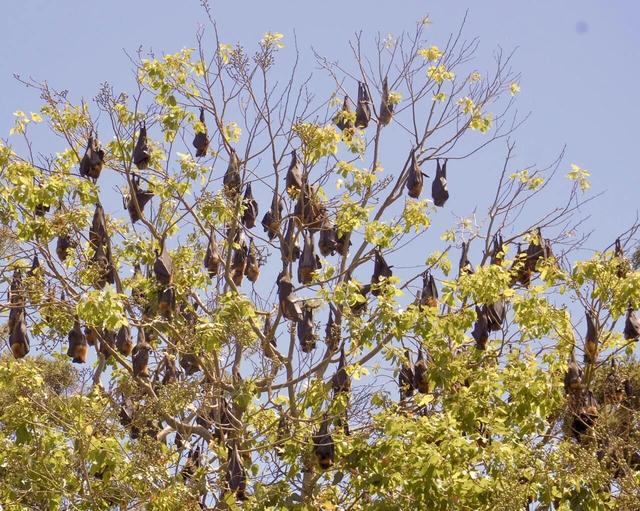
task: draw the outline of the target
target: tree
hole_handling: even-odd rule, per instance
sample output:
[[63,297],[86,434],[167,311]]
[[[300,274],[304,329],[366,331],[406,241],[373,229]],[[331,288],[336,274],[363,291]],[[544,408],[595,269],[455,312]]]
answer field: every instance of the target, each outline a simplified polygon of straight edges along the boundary
[[[473,68],[478,40],[464,41],[461,28],[441,48],[425,41],[426,19],[398,38],[378,38],[370,51],[359,33],[351,45],[351,66],[314,55],[328,82],[298,75],[298,52],[285,75],[283,34],[266,33],[255,53],[224,43],[212,18],[213,52],[201,30],[196,47],[165,56],[132,56],[136,79],[132,92],[118,93],[105,83],[91,105],[35,80],[24,81],[44,99],[39,113],[16,112],[15,142],[0,145],[0,216],[6,237],[1,241],[6,353],[0,361],[0,500],[10,509],[435,509],[632,509],[638,507],[637,364],[632,356],[640,325],[633,312],[640,304],[640,277],[624,258],[624,247],[635,243],[637,223],[618,235],[617,243],[580,262],[574,256],[589,237],[579,236],[580,212],[588,202],[588,172],[574,164],[568,175],[573,184],[564,202],[542,213],[536,201],[546,192],[557,196],[562,154],[548,168],[513,169],[514,132],[523,120],[512,112],[519,76],[510,70],[511,55],[496,52],[494,69],[483,73]],[[430,221],[448,207],[447,173],[491,144],[505,142],[506,153],[486,215],[465,218],[444,233],[432,233]],[[35,131],[58,136],[61,146],[54,156],[37,156]],[[126,214],[114,206],[114,186],[122,196]],[[407,148],[400,160],[389,144]],[[393,268],[395,260],[416,265]]]

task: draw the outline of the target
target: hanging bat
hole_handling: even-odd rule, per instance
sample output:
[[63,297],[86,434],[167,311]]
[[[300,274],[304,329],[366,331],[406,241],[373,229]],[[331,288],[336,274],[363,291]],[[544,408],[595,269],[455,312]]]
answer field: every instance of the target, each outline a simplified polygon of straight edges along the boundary
[[142,190],[140,187],[140,177],[132,173],[131,180],[131,185],[129,195],[125,200],[125,208],[128,212],[132,223],[134,224],[142,218],[142,214],[146,205],[153,197],[153,192],[146,190]]
[[335,458],[335,448],[332,436],[329,432],[329,419],[325,416],[317,433],[313,435],[314,454],[321,469],[325,470],[330,468],[334,464]]
[[75,246],[68,234],[63,234],[57,238],[56,247],[56,254],[62,263],[64,262],[68,256],[70,249]]
[[286,232],[281,249],[282,259],[287,263],[293,262],[297,260],[301,257],[301,251],[299,245],[298,247],[297,239],[294,235],[295,227],[295,222],[293,218],[290,218],[288,223]]
[[624,330],[624,336],[625,340],[639,339],[640,335],[640,320],[635,313],[631,307],[629,307],[627,313]]
[[336,115],[334,118],[334,121],[337,127],[342,131],[353,129],[354,125],[349,114],[351,113],[350,102],[347,95],[345,95],[342,108]]
[[489,338],[489,332],[488,319],[485,311],[476,306],[475,309],[477,317],[473,330],[471,334],[476,342],[476,348],[480,350],[486,350],[487,345]]
[[133,348],[133,342],[131,336],[130,329],[126,326],[122,326],[119,330],[117,334],[116,343],[116,347],[119,353],[126,357],[130,356],[132,352]]
[[286,190],[288,194],[292,197],[294,196],[302,190],[302,186],[303,178],[301,168],[300,170],[297,153],[294,149],[291,153],[291,160],[286,176]]
[[186,375],[190,376],[200,371],[201,369],[199,358],[194,354],[188,353],[184,353],[180,355],[180,365],[184,370]]
[[140,126],[138,138],[135,145],[133,153],[133,162],[139,170],[143,170],[147,168],[150,160],[150,152],[148,147],[147,138],[147,133],[146,126],[143,122]]
[[116,337],[114,332],[106,330],[103,330],[98,337],[98,343],[95,348],[108,360],[111,356],[111,350],[115,350]]
[[449,192],[448,192],[446,175],[447,161],[445,158],[444,164],[440,166],[440,161],[438,158],[436,169],[436,175],[432,184],[432,197],[434,204],[438,207],[443,207],[449,197]]
[[247,481],[246,472],[239,454],[237,444],[235,441],[232,448],[228,450],[228,458],[226,474],[227,483],[230,491],[236,494],[237,499],[242,501],[246,499],[246,487]]
[[414,387],[419,393],[427,394],[429,391],[428,366],[426,358],[423,355],[422,348],[419,348],[417,357],[416,362],[414,366]]
[[401,401],[409,398],[412,396],[415,389],[415,379],[414,366],[411,359],[409,350],[405,350],[405,359],[401,366],[398,378],[400,397]]
[[498,331],[502,330],[502,326],[506,317],[506,313],[505,304],[503,300],[499,300],[494,303],[483,307],[483,312],[487,319],[487,324],[489,331]]
[[468,254],[470,243],[464,242],[462,244],[462,250],[461,257],[459,263],[459,277],[465,274],[473,274],[474,272],[473,267],[468,258]]
[[334,319],[333,311],[330,307],[329,315],[325,330],[325,342],[330,352],[336,351],[338,346],[341,339],[341,327],[340,322],[337,317]]
[[151,346],[147,343],[143,329],[139,328],[138,342],[132,351],[132,355],[133,377],[149,378],[149,372],[148,365],[150,356]]
[[50,210],[50,206],[45,204],[37,204],[34,208],[34,215],[40,217],[44,217]]
[[10,323],[13,323],[10,331],[9,340],[10,347],[13,354],[16,359],[24,358],[30,350],[30,345],[24,313],[24,308],[20,308],[12,309],[11,311],[14,315],[13,321],[10,317]]
[[569,359],[567,370],[564,377],[564,386],[566,394],[576,394],[580,392],[582,388],[582,380],[583,372],[576,362],[574,353],[572,352]]
[[304,186],[301,193],[298,194],[298,199],[292,215],[298,220],[301,229],[306,229],[311,233],[317,232],[320,229],[323,219],[326,215],[326,208],[318,201],[317,194],[308,186]]
[[315,325],[313,321],[313,310],[311,307],[305,306],[302,313],[302,320],[297,323],[297,333],[301,348],[302,353],[309,353],[316,348],[316,342]]
[[25,305],[25,290],[23,284],[22,271],[18,268],[14,270],[10,286],[9,293],[9,301],[13,306],[22,307]]
[[365,83],[361,82],[358,82],[358,104],[356,110],[356,116],[355,125],[357,128],[366,129],[371,119],[371,113],[370,98]]
[[78,318],[76,318],[72,329],[68,335],[69,347],[66,355],[72,358],[72,362],[81,364],[86,362],[88,347],[87,340],[81,328]]
[[212,226],[209,237],[209,241],[206,252],[204,260],[204,267],[208,272],[210,277],[218,275],[221,263],[221,259],[219,254],[218,247],[213,227]]
[[243,198],[244,210],[242,218],[242,222],[245,227],[250,228],[254,228],[258,214],[258,204],[252,194],[252,188],[249,182],[246,187],[245,193]]
[[598,403],[592,391],[588,390],[584,395],[577,414],[574,417],[571,428],[574,436],[576,440],[581,441],[583,437],[589,435],[599,415],[598,407]]
[[492,242],[492,247],[490,257],[490,263],[493,265],[501,265],[504,260],[505,253],[503,248],[504,242],[501,234],[494,234]]
[[80,175],[83,177],[89,177],[96,181],[99,178],[103,167],[105,154],[97,137],[93,138],[93,132],[88,138],[86,150],[80,163]]
[[371,293],[375,296],[379,296],[381,292],[380,285],[384,280],[390,278],[392,275],[392,271],[390,266],[386,262],[379,249],[376,249],[374,253],[374,271],[371,280]]
[[294,322],[298,322],[302,320],[302,311],[298,303],[298,299],[293,290],[293,286],[290,274],[283,272],[279,274],[277,281],[279,302],[279,308],[282,315],[287,319]]
[[236,152],[232,147],[228,166],[223,178],[223,183],[225,195],[231,200],[235,199],[240,191],[241,185],[240,165],[240,161]]
[[587,332],[585,336],[584,355],[585,363],[592,364],[596,362],[598,351],[599,339],[598,328],[592,311],[586,309],[585,314],[587,325]]
[[243,239],[241,246],[233,251],[231,261],[231,276],[234,283],[237,286],[241,285],[248,261],[248,248]]
[[183,466],[181,471],[181,475],[185,482],[187,482],[194,476],[197,469],[201,467],[200,454],[200,447],[196,447],[190,449],[188,453],[187,458]]
[[526,265],[527,269],[531,271],[535,271],[537,264],[539,260],[544,259],[547,251],[545,239],[542,237],[540,228],[538,226],[535,238],[532,239],[527,249],[527,254]]
[[286,414],[282,413],[279,419],[278,424],[276,439],[275,451],[278,456],[281,457],[284,455],[284,449],[283,445],[291,436],[291,434]]
[[517,283],[519,283],[525,287],[529,287],[531,280],[532,272],[527,263],[527,251],[522,249],[521,244],[518,244],[518,249],[514,261],[510,270],[512,274],[511,286],[513,286]]
[[89,240],[94,248],[98,246],[106,243],[107,236],[106,229],[106,223],[104,210],[100,203],[98,203],[95,208],[91,226],[89,232]]
[[298,282],[304,285],[308,285],[312,283],[313,279],[313,273],[317,270],[321,268],[318,257],[315,252],[315,248],[312,236],[305,233],[304,236],[304,243],[302,253],[298,265]]
[[257,250],[253,239],[250,239],[245,270],[245,274],[250,282],[254,283],[259,279],[260,269]]
[[416,160],[415,150],[412,150],[411,155],[411,163],[406,183],[406,187],[410,198],[418,199],[423,189],[423,185],[424,177],[429,177],[423,173]]
[[172,279],[173,265],[172,260],[168,252],[164,246],[164,241],[162,241],[162,251],[155,250],[156,258],[154,262],[153,269],[156,279],[161,285],[166,286],[171,285]]
[[195,135],[193,141],[193,145],[196,150],[196,157],[202,157],[206,155],[209,144],[209,140],[208,138],[206,124],[205,125],[204,109],[200,107],[200,112],[199,119],[204,131],[198,131]]
[[102,244],[98,244],[91,261],[98,267],[98,276],[95,285],[98,289],[102,289],[108,283],[114,284],[115,279],[115,275],[113,266],[110,259],[110,255],[109,251],[105,252]]
[[167,385],[172,383],[178,381],[179,377],[179,373],[176,366],[174,357],[167,354],[163,360],[164,372],[162,380],[162,385]]
[[389,97],[389,93],[388,80],[386,75],[382,83],[382,92],[381,99],[380,112],[378,118],[381,126],[387,126],[391,122],[393,114],[394,105],[390,102]]
[[321,254],[324,257],[335,254],[337,247],[337,232],[332,222],[327,215],[325,216],[322,221],[320,232],[318,247]]
[[427,306],[432,307],[438,307],[438,292],[434,277],[431,274],[428,270],[423,274],[423,285],[421,295],[420,303]]
[[277,351],[277,345],[270,316],[267,316],[264,323],[263,330],[264,338],[263,345],[263,349],[265,356],[273,360],[277,359],[276,349]]
[[343,233],[341,236],[336,229],[336,249],[337,253],[344,257],[346,257],[348,253],[349,248],[352,244],[350,237],[350,233]]
[[332,378],[332,388],[335,396],[341,393],[348,393],[351,389],[351,379],[349,375],[346,370],[346,361],[345,356],[344,345],[341,349],[340,357],[337,371]]
[[[350,305],[350,309],[353,315],[359,315],[366,309],[367,305],[367,296],[370,291],[371,293],[371,284],[364,285],[356,282],[358,288],[357,292],[362,298],[357,300],[354,304]],[[351,280],[351,276],[349,275],[347,280]]]
[[629,265],[628,261],[624,258],[624,253],[620,238],[616,238],[615,242],[614,257],[618,259],[617,269],[616,273],[617,277],[622,279],[626,277],[629,271]]
[[160,293],[158,299],[158,312],[164,317],[168,319],[172,318],[172,314],[175,309],[176,305],[175,290],[173,286],[170,286],[163,289]]
[[99,343],[99,334],[98,330],[94,327],[86,325],[84,329],[84,333],[88,346],[97,346]]
[[264,216],[261,222],[264,230],[268,235],[269,240],[273,240],[279,232],[280,221],[282,217],[282,213],[284,206],[283,201],[274,192],[271,208]]

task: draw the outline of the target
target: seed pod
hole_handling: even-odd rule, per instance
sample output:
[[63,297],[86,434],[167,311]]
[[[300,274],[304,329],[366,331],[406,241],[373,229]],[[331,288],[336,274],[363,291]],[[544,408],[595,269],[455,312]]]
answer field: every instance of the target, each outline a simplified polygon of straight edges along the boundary
[[188,353],[184,353],[180,355],[180,365],[184,370],[186,375],[190,376],[200,371],[201,369],[199,359],[196,354]]
[[125,206],[129,214],[132,223],[135,223],[142,218],[142,214],[146,205],[153,197],[153,193],[150,191],[140,189],[140,177],[134,174],[131,177],[131,185],[129,195],[125,202]]
[[341,352],[337,371],[332,378],[332,386],[334,394],[335,395],[342,393],[348,393],[351,389],[351,379],[349,375],[346,370],[346,361],[345,356],[344,345],[341,349]]
[[163,243],[162,251],[155,250],[156,260],[155,258],[153,269],[155,276],[159,284],[166,286],[171,285],[173,267],[172,260]]
[[334,121],[337,127],[342,131],[349,129],[354,129],[354,124],[351,115],[352,111],[350,107],[350,102],[347,95],[345,95],[342,108],[336,115],[334,118]]
[[137,141],[134,149],[133,156],[133,162],[139,170],[147,169],[150,159],[150,152],[148,147],[146,126],[142,122],[140,129]]
[[244,208],[245,208],[243,213],[242,220],[243,225],[248,228],[254,228],[258,214],[258,204],[252,194],[252,188],[250,183],[248,183],[245,192],[243,200]]
[[209,237],[209,241],[206,252],[204,260],[204,266],[207,270],[210,277],[217,275],[219,271],[221,260],[218,249],[218,247],[213,227],[212,226]]
[[425,305],[431,307],[438,307],[438,292],[436,284],[434,278],[428,270],[423,274],[423,284],[421,296],[420,301],[421,305]]
[[291,152],[291,160],[286,176],[286,190],[289,195],[293,196],[298,193],[302,190],[302,185],[303,179],[302,172],[299,166],[297,154],[295,150]]
[[585,336],[584,355],[585,363],[589,363],[592,364],[596,362],[598,350],[599,338],[598,330],[594,316],[592,311],[586,309],[585,314],[587,325],[587,332]]
[[486,314],[484,310],[476,306],[475,308],[477,317],[472,334],[473,337],[476,342],[477,349],[481,350],[485,350],[489,339],[489,335],[490,331],[488,325],[488,319]]
[[459,263],[459,276],[462,276],[464,274],[473,274],[474,272],[473,267],[468,258],[468,252],[470,243],[464,242],[462,244],[462,250],[461,257]]
[[231,276],[234,283],[237,286],[241,285],[243,277],[244,276],[248,260],[248,248],[243,240],[241,247],[233,251],[231,262]]
[[105,244],[107,239],[106,226],[106,222],[103,207],[98,203],[95,208],[91,226],[89,232],[89,240],[94,248],[99,245]]
[[583,372],[576,362],[574,354],[572,351],[568,364],[567,371],[564,377],[564,386],[566,394],[574,394],[578,393],[581,389],[582,385],[582,380]]
[[149,378],[149,371],[148,366],[151,348],[151,346],[147,343],[143,329],[139,329],[138,342],[132,351],[132,355],[133,377]]
[[361,82],[358,82],[358,104],[356,110],[356,116],[355,125],[357,128],[366,129],[371,119],[371,113],[370,98],[365,83]]
[[304,244],[302,253],[298,265],[298,282],[305,285],[311,284],[313,280],[313,273],[317,270],[321,268],[318,257],[315,252],[315,248],[312,237],[305,233],[304,236]]
[[400,399],[403,400],[410,398],[412,396],[415,389],[415,379],[414,366],[411,359],[409,350],[405,350],[405,359],[401,366],[399,374],[399,385]]
[[302,321],[302,312],[297,297],[293,291],[293,285],[291,281],[291,277],[288,273],[282,272],[278,277],[277,281],[279,301],[279,308],[282,315],[287,319],[294,322]]
[[322,222],[318,244],[321,255],[324,257],[335,254],[337,247],[337,232],[335,227],[329,218],[325,216]]
[[311,307],[305,306],[302,313],[302,320],[297,323],[297,333],[301,348],[304,353],[309,353],[316,348],[316,342],[315,325],[313,321],[313,310]]
[[225,194],[230,200],[234,200],[240,191],[241,185],[240,165],[240,161],[235,150],[232,147],[231,151],[229,163],[223,179],[224,190]]
[[599,414],[597,401],[592,391],[588,390],[584,395],[577,414],[575,416],[571,427],[574,437],[579,441],[583,440],[583,437],[589,435],[597,419]]
[[407,188],[409,197],[416,199],[420,196],[423,186],[423,179],[425,175],[421,170],[417,162],[416,158],[415,151],[411,151],[411,163],[406,183],[406,188]]
[[494,234],[492,242],[492,246],[490,258],[490,263],[493,265],[501,265],[504,259],[504,250],[503,248],[504,242],[501,234]]
[[392,271],[390,266],[386,262],[379,249],[375,249],[375,254],[374,271],[371,280],[371,291],[374,296],[379,296],[381,292],[380,286],[382,282],[392,276]]
[[116,347],[119,353],[126,357],[130,356],[132,352],[133,348],[133,343],[129,327],[123,325],[118,332],[117,337],[116,343]]
[[276,236],[279,230],[284,205],[281,199],[274,193],[271,208],[264,216],[261,222],[264,230],[268,235],[269,240],[273,240]]
[[449,191],[448,193],[446,174],[447,161],[446,158],[442,167],[438,158],[436,169],[436,175],[432,184],[432,198],[436,207],[443,207],[449,197]]
[[337,348],[341,339],[341,327],[339,319],[337,315],[334,321],[333,309],[330,309],[328,319],[325,330],[325,342],[329,351],[334,352]]
[[239,454],[237,444],[235,441],[232,449],[229,449],[228,456],[228,460],[226,474],[227,483],[230,491],[236,494],[237,499],[242,501],[246,499],[246,472]]
[[10,330],[9,341],[12,353],[16,359],[24,358],[30,350],[30,343],[28,335],[24,312],[24,307],[14,309],[10,309],[13,314],[13,321],[10,317],[10,323],[12,327]]
[[525,287],[529,287],[531,279],[532,273],[527,264],[527,251],[522,249],[519,243],[517,253],[510,271],[512,274],[511,286],[519,283]]
[[630,340],[632,339],[637,340],[640,336],[640,320],[635,313],[631,307],[629,307],[627,313],[624,330],[624,336],[625,340]]
[[96,137],[94,137],[92,133],[88,138],[86,150],[80,163],[80,175],[83,177],[89,177],[95,180],[99,179],[103,166],[105,153]]
[[247,256],[247,260],[245,270],[245,274],[250,282],[255,283],[258,279],[260,273],[260,269],[257,250],[253,239],[251,239],[250,242]]
[[419,347],[417,359],[414,368],[414,388],[418,390],[420,393],[427,394],[429,390],[428,368],[427,361],[423,355],[422,349]]
[[68,256],[70,249],[75,245],[68,234],[64,234],[59,236],[57,240],[56,247],[56,253],[60,261],[64,262]]
[[317,461],[321,469],[325,470],[329,468],[334,464],[335,458],[335,448],[332,436],[329,432],[329,419],[325,416],[317,433],[313,435],[314,453]]
[[72,330],[68,333],[69,348],[68,346],[67,356],[71,357],[73,363],[85,363],[88,349],[87,339],[82,331],[78,318],[75,318]]
[[506,313],[505,304],[503,300],[499,300],[494,303],[490,305],[483,306],[483,312],[487,319],[487,325],[490,331],[500,331],[506,317]]
[[379,122],[381,126],[386,126],[391,122],[393,114],[394,105],[390,102],[389,97],[389,93],[388,80],[386,76],[384,77],[382,84],[381,104],[380,107]]
[[209,144],[209,140],[208,138],[204,115],[204,109],[200,107],[200,114],[199,119],[204,131],[198,131],[195,135],[193,141],[193,145],[196,150],[196,157],[201,157],[206,156],[207,151]]
[[187,458],[183,466],[181,471],[181,475],[185,482],[188,482],[194,475],[197,469],[201,467],[200,456],[200,447],[195,447],[190,449],[188,453]]

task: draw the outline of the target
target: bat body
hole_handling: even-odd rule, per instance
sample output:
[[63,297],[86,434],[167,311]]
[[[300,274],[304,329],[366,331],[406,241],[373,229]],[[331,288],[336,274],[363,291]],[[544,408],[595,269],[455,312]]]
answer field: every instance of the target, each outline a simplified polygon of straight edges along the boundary
[[205,121],[204,114],[204,109],[200,107],[200,114],[199,119],[203,127],[203,131],[198,131],[195,135],[193,141],[193,145],[196,150],[196,157],[202,157],[206,155],[209,143]]
[[240,161],[235,150],[231,149],[229,164],[223,178],[223,184],[225,193],[228,198],[234,200],[240,191],[241,185],[240,165]]
[[357,128],[366,129],[371,119],[371,111],[370,98],[365,83],[361,82],[358,82],[358,104],[356,110],[356,116],[355,125]]
[[258,204],[252,194],[252,188],[250,182],[246,187],[245,193],[243,199],[244,210],[242,218],[242,222],[244,226],[248,228],[254,228],[258,214]]
[[139,134],[134,148],[133,155],[133,162],[139,170],[147,169],[150,159],[150,152],[148,147],[147,138],[147,132],[146,127],[143,123],[140,127]]
[[393,105],[389,99],[389,93],[388,80],[386,75],[382,83],[382,92],[381,97],[380,112],[378,117],[380,125],[384,126],[388,125],[391,121],[393,116]]
[[85,363],[88,349],[87,339],[82,330],[78,318],[74,322],[74,326],[68,335],[69,347],[68,346],[67,356],[71,357],[73,363]]
[[432,197],[434,204],[438,207],[443,207],[449,197],[446,174],[447,164],[447,159],[441,167],[440,160],[437,160],[436,173],[432,186]]

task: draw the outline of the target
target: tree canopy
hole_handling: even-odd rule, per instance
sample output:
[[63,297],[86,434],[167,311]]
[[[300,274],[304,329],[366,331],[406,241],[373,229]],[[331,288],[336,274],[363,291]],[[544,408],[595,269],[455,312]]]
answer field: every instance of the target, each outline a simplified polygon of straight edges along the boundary
[[[212,17],[196,36],[195,47],[160,56],[140,52],[130,57],[136,78],[126,93],[105,83],[92,101],[78,101],[44,81],[21,80],[41,95],[38,112],[17,111],[10,139],[0,143],[0,277],[3,350],[0,359],[0,502],[7,510],[375,509],[638,509],[640,372],[634,353],[640,330],[640,274],[625,253],[636,246],[637,222],[611,234],[611,245],[587,252],[589,237],[581,228],[590,198],[588,171],[559,157],[547,166],[515,167],[516,129],[526,120],[515,109],[521,78],[511,67],[512,55],[497,49],[491,69],[476,69],[477,39],[465,39],[463,26],[444,41],[429,41],[426,18],[396,37],[357,33],[342,60],[300,53],[294,41],[271,31],[253,46],[230,46]],[[443,232],[431,226],[457,192],[446,180],[466,161],[495,144],[504,148],[504,159],[483,172],[494,187],[490,201],[473,204]],[[315,58],[316,73],[306,76],[299,70],[301,59]],[[55,154],[43,154],[38,148],[44,136],[58,144]]]

